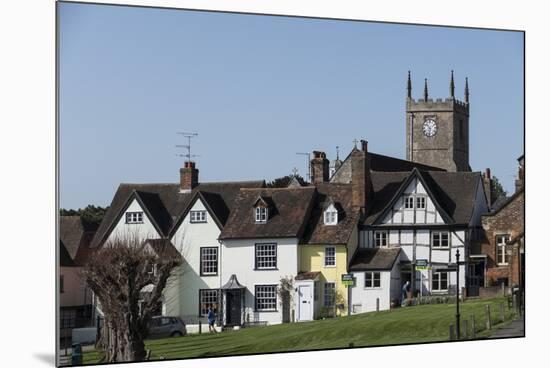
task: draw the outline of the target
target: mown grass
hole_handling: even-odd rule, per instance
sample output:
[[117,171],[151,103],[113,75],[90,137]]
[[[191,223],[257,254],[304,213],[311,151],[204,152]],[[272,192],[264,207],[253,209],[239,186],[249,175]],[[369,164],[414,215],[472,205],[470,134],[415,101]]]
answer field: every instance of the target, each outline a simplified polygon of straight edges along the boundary
[[[273,352],[286,352],[349,347],[351,343],[356,347],[444,341],[449,341],[449,326],[455,322],[456,308],[454,304],[433,304],[398,309],[316,321],[244,329],[216,334],[189,335],[184,337],[150,340],[146,340],[146,348],[151,350],[151,359],[165,359],[221,356]],[[490,304],[492,325],[498,328],[499,320],[499,304],[505,303],[505,321],[511,320],[515,315],[507,306],[504,297],[488,300],[474,300],[461,303],[461,317],[469,320],[473,313],[476,321],[476,337],[487,337],[491,331],[485,331],[485,306]],[[99,361],[100,353],[96,351],[84,353],[84,364],[92,364]]]

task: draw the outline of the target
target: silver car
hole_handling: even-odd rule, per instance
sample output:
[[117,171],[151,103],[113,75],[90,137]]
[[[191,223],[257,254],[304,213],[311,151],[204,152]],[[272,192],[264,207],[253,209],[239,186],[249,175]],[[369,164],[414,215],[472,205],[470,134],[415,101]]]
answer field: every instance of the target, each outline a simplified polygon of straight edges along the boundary
[[149,326],[149,331],[148,338],[161,338],[183,336],[187,334],[185,323],[178,317],[160,316],[156,316],[151,319]]

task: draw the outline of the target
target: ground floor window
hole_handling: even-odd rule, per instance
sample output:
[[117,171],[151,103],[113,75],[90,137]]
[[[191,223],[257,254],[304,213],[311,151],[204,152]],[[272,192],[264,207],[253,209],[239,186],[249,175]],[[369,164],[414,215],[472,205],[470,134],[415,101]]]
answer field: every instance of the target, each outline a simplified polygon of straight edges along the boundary
[[432,291],[447,291],[448,289],[448,273],[446,272],[442,272],[434,271],[432,275]]
[[219,300],[219,291],[216,289],[200,289],[199,292],[199,316],[206,316],[208,313],[208,307],[211,306],[214,311],[217,307]]
[[277,301],[276,285],[256,285],[255,288],[255,306],[257,311],[276,311]]
[[326,282],[324,285],[324,307],[333,307],[335,304],[335,283],[333,282]]
[[365,288],[377,288],[381,287],[381,281],[380,272],[366,272],[365,275]]

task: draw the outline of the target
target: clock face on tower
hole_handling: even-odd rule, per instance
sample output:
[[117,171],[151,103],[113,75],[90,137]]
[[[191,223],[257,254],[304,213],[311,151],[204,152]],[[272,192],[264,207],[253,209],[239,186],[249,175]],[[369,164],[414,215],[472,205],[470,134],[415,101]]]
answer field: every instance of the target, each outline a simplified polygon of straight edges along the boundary
[[428,137],[433,137],[437,132],[437,126],[434,119],[430,118],[429,118],[425,120],[425,121],[422,128],[424,135]]

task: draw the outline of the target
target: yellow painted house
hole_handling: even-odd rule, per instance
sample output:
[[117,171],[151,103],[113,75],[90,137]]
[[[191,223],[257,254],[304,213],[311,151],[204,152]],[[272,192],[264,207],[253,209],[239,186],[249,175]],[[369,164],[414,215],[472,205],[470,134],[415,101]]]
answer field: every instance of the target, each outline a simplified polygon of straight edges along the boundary
[[351,184],[317,183],[318,196],[305,237],[299,247],[299,272],[295,279],[297,293],[296,308],[296,321],[305,321],[322,318],[326,316],[339,316],[348,314],[348,289],[342,281],[342,275],[347,274],[349,262],[357,247],[357,221],[358,215],[351,206]]

